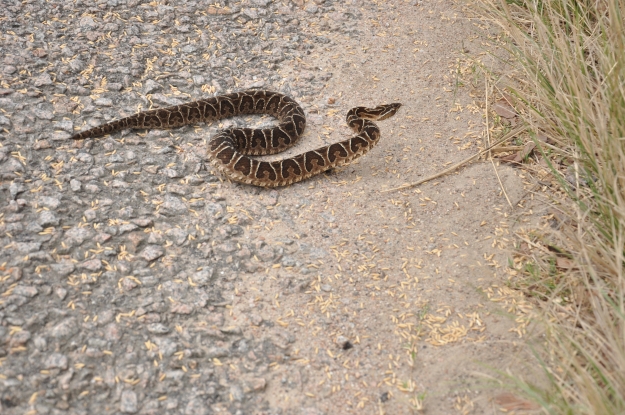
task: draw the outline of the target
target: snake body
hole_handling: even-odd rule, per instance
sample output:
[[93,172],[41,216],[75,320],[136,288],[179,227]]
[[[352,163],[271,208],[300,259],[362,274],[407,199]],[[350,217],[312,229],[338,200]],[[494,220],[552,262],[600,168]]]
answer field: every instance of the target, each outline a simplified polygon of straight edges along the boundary
[[307,179],[334,167],[345,165],[366,153],[377,144],[380,138],[380,130],[373,121],[386,119],[394,115],[402,104],[396,103],[369,108],[361,107],[352,108],[347,114],[346,122],[356,134],[349,139],[300,154],[293,157],[277,161],[260,161],[248,156],[269,155],[283,151],[294,145],[305,129],[306,119],[302,108],[292,98],[279,93],[261,90],[250,90],[223,95],[170,107],[141,112],[73,135],[71,139],[82,139],[101,136],[126,129],[168,129],[201,122],[210,122],[245,114],[268,114],[278,119],[279,123],[276,127],[262,129],[240,128],[230,128],[221,131],[211,139],[208,145],[208,157],[211,163],[226,176],[235,181],[263,187],[284,186]]

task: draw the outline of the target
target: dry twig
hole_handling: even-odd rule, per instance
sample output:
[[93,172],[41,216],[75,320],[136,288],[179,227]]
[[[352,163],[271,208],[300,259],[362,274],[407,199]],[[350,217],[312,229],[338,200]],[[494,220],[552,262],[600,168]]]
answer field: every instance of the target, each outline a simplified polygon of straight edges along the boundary
[[435,174],[413,183],[407,183],[395,188],[383,190],[380,193],[384,193],[411,188],[432,180],[452,172],[458,168],[472,161],[482,155],[488,152],[493,148],[503,143],[523,131],[527,129],[527,126],[520,126],[511,131],[503,137],[487,148],[455,164],[450,167]]

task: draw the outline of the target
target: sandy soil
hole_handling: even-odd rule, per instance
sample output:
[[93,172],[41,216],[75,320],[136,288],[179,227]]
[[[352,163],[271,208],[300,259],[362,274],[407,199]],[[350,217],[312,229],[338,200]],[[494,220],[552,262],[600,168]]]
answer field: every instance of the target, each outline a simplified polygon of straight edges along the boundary
[[[336,37],[337,46],[313,53],[301,61],[302,69],[319,68],[334,73],[323,98],[313,98],[313,106],[320,106],[319,117],[313,117],[304,140],[291,154],[339,140],[349,132],[343,121],[344,113],[353,106],[400,102],[404,105],[397,116],[380,123],[383,137],[378,147],[358,162],[324,177],[278,191],[281,206],[304,206],[294,221],[278,221],[255,231],[269,240],[278,241],[280,237],[301,238],[325,252],[314,266],[315,279],[308,296],[279,294],[284,274],[280,269],[268,270],[269,280],[247,279],[236,283],[239,295],[232,307],[232,317],[254,306],[266,321],[275,321],[297,334],[292,349],[300,364],[279,366],[267,390],[273,404],[287,409],[306,405],[329,413],[412,414],[422,407],[429,414],[468,413],[498,413],[499,406],[493,399],[502,393],[497,384],[488,380],[496,371],[523,374],[529,358],[522,346],[528,305],[518,294],[506,288],[507,250],[514,239],[510,232],[524,212],[517,205],[526,195],[522,178],[512,167],[481,161],[439,179],[410,190],[386,193],[381,191],[421,179],[478,151],[485,143],[483,94],[471,87],[471,67],[484,52],[483,34],[465,13],[461,3],[445,1],[404,2],[379,1],[377,13],[366,13],[362,22],[366,34],[364,38]],[[251,305],[260,290],[265,299]],[[261,198],[272,191],[260,191]],[[302,388],[289,389],[293,383]]]

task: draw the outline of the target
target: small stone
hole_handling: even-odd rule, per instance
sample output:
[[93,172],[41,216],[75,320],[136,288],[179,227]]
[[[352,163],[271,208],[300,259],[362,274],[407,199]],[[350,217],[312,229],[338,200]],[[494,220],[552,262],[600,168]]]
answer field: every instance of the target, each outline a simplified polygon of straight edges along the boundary
[[107,89],[110,91],[120,91],[123,87],[124,86],[120,83],[110,83],[107,85]]
[[156,174],[160,168],[159,166],[155,165],[147,165],[142,167],[142,170],[147,172],[151,174]]
[[130,291],[135,288],[139,286],[139,283],[133,278],[128,277],[124,277],[121,281],[121,287],[125,292]]
[[193,306],[186,304],[177,302],[171,306],[170,311],[175,314],[187,315],[191,314],[194,310]]
[[[108,234],[104,232],[100,232],[95,236],[94,241],[97,243],[102,244],[106,242],[111,239],[112,235]],[[105,255],[114,255],[115,253],[114,249],[110,248],[105,248]]]
[[188,193],[188,189],[186,186],[182,186],[177,184],[168,184],[166,188],[166,191],[170,193],[175,194],[182,196],[184,196]]
[[151,244],[159,244],[163,242],[164,241],[163,234],[159,232],[149,232],[148,243]]
[[88,209],[83,212],[83,214],[84,216],[87,221],[90,222],[94,221],[97,217],[97,211],[93,209]]
[[0,115],[0,125],[7,128],[11,128],[12,124],[9,118],[6,117],[2,115]]
[[88,16],[83,16],[78,23],[80,27],[87,28],[94,28],[98,26],[98,25],[92,17]]
[[41,242],[28,242],[30,243],[22,242],[17,242],[19,243],[15,243],[15,246],[19,252],[23,254],[27,254],[33,252],[39,251],[41,246]]
[[70,317],[62,321],[50,329],[50,335],[55,338],[65,340],[69,338],[78,332],[79,328],[75,318]]
[[37,295],[38,291],[36,287],[19,285],[13,289],[13,294],[31,298]]
[[253,325],[258,326],[262,325],[263,319],[260,315],[256,313],[253,313],[249,315],[249,318]]
[[244,386],[243,391],[246,393],[254,392],[258,392],[264,390],[266,386],[267,382],[264,378],[248,377],[244,379]]
[[205,415],[209,414],[209,410],[206,404],[203,400],[198,398],[194,398],[189,401],[185,409],[184,415]]
[[153,324],[149,324],[147,327],[148,332],[155,334],[165,334],[169,333],[170,329],[166,326],[163,324],[159,323],[155,323]]
[[90,260],[85,261],[78,265],[79,268],[94,272],[99,270],[102,269],[102,264],[101,260],[95,258]]
[[63,261],[61,262],[56,264],[52,264],[51,267],[52,271],[56,273],[58,275],[62,277],[64,277],[70,274],[75,270],[75,266],[73,262],[69,261]]
[[70,138],[71,134],[67,132],[63,131],[54,131],[50,137],[49,138],[53,141],[64,141]]
[[258,17],[258,13],[256,9],[252,8],[246,8],[242,10],[242,14],[243,14],[251,19],[257,19]]
[[13,158],[11,158],[6,161],[0,165],[0,173],[9,174],[17,172],[24,172],[24,166],[17,160]]
[[60,200],[57,198],[45,196],[42,197],[38,199],[38,204],[39,204],[50,209],[56,209],[60,204]]
[[42,149],[46,149],[51,148],[51,145],[49,141],[44,139],[45,140],[40,140],[36,141],[33,145],[33,149],[38,150]]
[[66,239],[65,240],[65,244],[73,247],[81,245],[85,240],[93,238],[94,232],[86,228],[77,227],[73,227],[66,231],[64,235]]
[[55,293],[60,300],[64,300],[67,294],[67,290],[61,287],[57,287],[55,290]]
[[14,66],[10,65],[7,65],[3,67],[3,72],[8,75],[15,73],[17,70],[18,69]]
[[173,228],[166,232],[167,237],[168,236],[174,237],[173,238],[176,245],[181,245],[185,242],[186,242],[188,237],[188,233],[185,231],[179,228]]
[[241,335],[242,333],[242,329],[239,327],[233,326],[229,326],[231,327],[227,327],[220,329],[222,333],[233,335]]
[[150,79],[145,82],[144,87],[144,94],[151,94],[158,90],[159,90],[163,87],[162,86],[153,80]]
[[238,385],[235,384],[230,386],[230,397],[233,399],[237,402],[241,402],[245,399],[245,395],[242,388]]
[[260,248],[257,252],[258,258],[265,262],[268,262],[272,260],[275,256],[274,250],[270,247],[270,246],[266,245],[264,247]]
[[46,72],[44,72],[33,80],[33,84],[35,87],[39,87],[53,84],[53,82],[50,75]]
[[163,256],[165,252],[163,248],[161,246],[155,245],[148,245],[142,252],[139,256],[149,262],[153,261]]
[[201,286],[202,286],[206,285],[210,283],[213,277],[214,273],[214,268],[205,268],[193,274],[192,279],[195,283]]
[[[215,251],[227,254],[234,252],[238,249],[236,245],[234,243],[230,242],[226,242],[219,245],[215,246]],[[273,251],[272,253],[272,258],[273,256]],[[259,256],[261,255],[259,252]]]
[[176,170],[171,168],[166,168],[162,171],[167,175],[167,177],[171,179],[183,177],[183,174]]
[[47,357],[44,363],[44,367],[47,369],[55,369],[57,368],[62,370],[66,370],[69,365],[69,361],[68,357],[59,353],[53,353]]
[[98,193],[100,192],[100,188],[97,185],[93,184],[88,184],[85,186],[85,190],[88,192],[93,194]]
[[151,226],[153,225],[153,221],[151,219],[147,218],[136,218],[138,219],[133,219],[132,222],[133,223],[140,227],[146,227]]
[[119,233],[120,235],[127,232],[131,232],[139,228],[138,227],[138,226],[132,223],[127,223],[129,224],[123,224],[119,226]]
[[37,221],[37,223],[43,227],[54,226],[58,226],[60,222],[60,221],[52,211],[47,210],[43,210],[39,215],[39,217]]
[[82,184],[79,180],[75,179],[71,179],[70,182],[70,187],[73,192],[80,192],[82,188]]
[[97,39],[103,35],[102,32],[96,31],[88,31],[85,36],[88,40],[92,41],[96,41]]
[[24,346],[28,341],[31,337],[31,333],[29,331],[25,330],[21,330],[16,332],[11,336],[9,343],[9,347],[17,347]]
[[69,133],[73,133],[73,122],[70,120],[62,120],[53,123],[53,128],[58,129],[65,131]]
[[94,103],[95,105],[100,106],[106,106],[108,107],[113,106],[113,102],[111,99],[107,98],[99,98],[94,101]]
[[120,411],[124,413],[128,413],[133,414],[138,411],[137,401],[137,397],[134,391],[128,390],[124,390],[121,395],[120,402]]
[[108,324],[107,324],[105,328],[104,329],[104,338],[109,341],[115,342],[119,341],[122,337],[123,334],[118,324],[112,322]]
[[122,180],[113,180],[110,185],[111,185],[112,188],[128,188],[128,183]]
[[127,238],[129,241],[131,245],[133,252],[135,252],[140,245],[145,241],[145,234],[142,232],[133,232],[129,234],[128,234]]
[[169,195],[164,196],[164,201],[161,207],[161,212],[165,214],[166,213],[171,215],[175,215],[184,214],[187,212],[187,208],[183,201],[175,196]]
[[19,194],[24,192],[26,189],[24,185],[20,183],[18,183],[12,182],[9,186],[9,192],[11,196],[12,199],[15,199]]

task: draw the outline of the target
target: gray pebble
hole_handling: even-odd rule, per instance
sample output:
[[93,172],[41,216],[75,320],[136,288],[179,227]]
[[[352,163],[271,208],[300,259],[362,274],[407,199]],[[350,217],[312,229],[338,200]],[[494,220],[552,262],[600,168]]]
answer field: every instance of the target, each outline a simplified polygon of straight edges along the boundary
[[61,287],[59,287],[55,289],[55,293],[60,300],[64,300],[67,294],[67,290]]
[[209,410],[206,404],[203,400],[198,398],[194,398],[189,401],[185,408],[184,415],[205,415],[209,414]]
[[75,267],[74,263],[70,261],[64,261],[59,263],[53,264],[51,264],[51,269],[58,275],[62,277],[64,277],[70,274],[74,271]]
[[71,133],[73,133],[73,122],[70,120],[62,120],[53,123],[54,128],[62,130]]
[[72,317],[65,319],[51,328],[50,331],[50,336],[54,337],[54,338],[63,340],[68,338],[73,335],[77,332],[79,328],[76,322],[75,318]]
[[12,199],[16,199],[17,195],[25,191],[26,189],[24,185],[20,183],[18,183],[12,182],[9,187],[9,191],[12,198]]
[[69,364],[69,360],[67,356],[59,353],[53,353],[47,357],[44,363],[44,367],[47,369],[55,369],[57,368],[62,370],[66,370]]
[[72,191],[77,192],[81,191],[82,187],[82,183],[78,180],[77,179],[73,179],[71,180],[70,181],[70,189],[71,187]]
[[161,210],[165,213],[173,215],[178,215],[183,214],[187,212],[187,207],[182,200],[172,195],[165,195]]
[[45,72],[33,79],[33,85],[36,87],[40,87],[50,85],[54,84],[53,83],[51,76],[46,72]]
[[38,203],[41,205],[50,209],[55,209],[59,206],[60,202],[61,201],[57,198],[45,196],[43,196],[38,199]]
[[39,215],[39,217],[37,223],[43,227],[51,226],[55,226],[59,225],[60,221],[52,211],[47,210],[43,210]]
[[147,326],[147,330],[151,333],[156,334],[165,334],[169,333],[170,329],[166,326],[164,324],[158,323],[154,323],[156,324],[151,324]]
[[206,285],[210,283],[213,277],[214,273],[214,268],[205,268],[193,274],[192,279],[194,282],[201,286],[202,286]]
[[8,129],[10,129],[12,126],[10,119],[2,115],[0,115],[0,126],[2,126]]
[[87,228],[79,227],[73,227],[65,232],[64,236],[66,244],[71,247],[81,245],[85,240],[93,238],[94,232]]
[[120,400],[120,412],[125,413],[133,414],[138,412],[138,403],[137,396],[135,392],[130,390],[124,390],[121,395]]
[[108,107],[113,106],[113,101],[109,98],[99,98],[94,101],[94,103],[95,105],[100,106],[106,106]]
[[153,261],[163,256],[165,252],[163,248],[157,245],[149,245],[141,252],[140,257],[144,259],[149,262]]
[[31,298],[37,295],[38,291],[36,287],[19,285],[13,289],[13,294]]
[[27,254],[33,252],[39,251],[41,246],[41,242],[19,242],[14,244],[17,249],[17,251],[23,254]]

